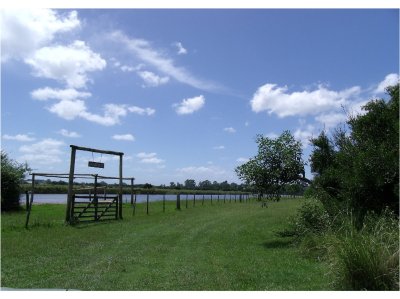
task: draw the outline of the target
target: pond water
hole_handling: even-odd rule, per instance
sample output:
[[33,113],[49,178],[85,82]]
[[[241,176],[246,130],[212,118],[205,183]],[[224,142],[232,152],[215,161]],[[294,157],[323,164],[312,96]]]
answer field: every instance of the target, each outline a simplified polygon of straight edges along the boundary
[[[47,203],[58,204],[67,204],[67,194],[34,194],[33,204],[43,204]],[[163,200],[163,194],[149,194],[149,202],[159,201]],[[138,194],[136,200],[137,203],[141,203],[146,202],[147,196],[146,194]],[[175,201],[177,196],[178,195],[172,194],[166,194],[164,198],[168,201]],[[123,194],[123,203],[130,203],[130,194]],[[26,197],[25,194],[21,194],[20,199],[20,204],[25,204]],[[196,202],[197,200],[201,201],[203,199],[203,195],[196,194]],[[182,203],[186,200],[186,194],[181,194],[180,198]],[[187,194],[188,200],[193,200],[193,194]],[[211,195],[204,195],[205,200],[211,200]],[[223,202],[224,194],[219,194],[219,200]],[[214,201],[218,201],[218,195],[212,195]],[[225,200],[229,200],[230,196],[229,194],[226,194]],[[234,200],[236,196],[232,194],[230,199]],[[237,200],[239,200],[239,195],[236,195]]]

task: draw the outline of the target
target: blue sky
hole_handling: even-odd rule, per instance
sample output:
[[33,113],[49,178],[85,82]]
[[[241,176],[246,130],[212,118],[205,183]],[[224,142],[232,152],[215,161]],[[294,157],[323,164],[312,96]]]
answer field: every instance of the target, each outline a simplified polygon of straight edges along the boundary
[[[351,113],[362,113],[360,107],[369,99],[385,96],[384,87],[399,81],[399,11],[380,9],[360,10],[252,9],[166,10],[113,9],[65,10],[31,10],[25,11],[4,10],[2,14],[1,93],[2,147],[12,158],[29,164],[36,172],[69,172],[69,144],[124,152],[124,176],[134,176],[137,183],[167,184],[187,179],[238,182],[233,169],[256,154],[255,136],[260,133],[273,138],[288,129],[303,143],[304,159],[308,160],[311,149],[306,139],[317,134],[324,128],[330,130],[345,120],[344,108]],[[78,152],[77,172],[117,176],[117,163],[110,156]],[[86,167],[88,160],[102,161],[106,164],[103,170]],[[311,175],[307,166],[307,177]]]

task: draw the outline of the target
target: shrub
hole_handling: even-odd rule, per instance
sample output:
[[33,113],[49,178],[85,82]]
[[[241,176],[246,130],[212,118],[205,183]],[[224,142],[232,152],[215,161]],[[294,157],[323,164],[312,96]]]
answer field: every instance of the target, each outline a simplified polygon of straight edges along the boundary
[[24,174],[28,169],[27,165],[20,164],[13,160],[9,158],[7,154],[2,151],[1,154],[1,207],[3,211],[15,210],[19,208],[19,198],[21,189],[20,184],[24,176]]
[[329,229],[330,225],[330,220],[329,216],[324,208],[320,202],[314,199],[307,199],[304,203],[299,209],[297,213],[294,217],[289,220],[289,227],[283,231],[279,232],[278,231],[278,235],[286,237],[289,236],[293,236],[300,239],[309,234],[314,234],[318,235],[322,234]]
[[355,230],[353,225],[350,220],[342,225],[342,231],[338,233],[336,241],[331,243],[329,253],[332,263],[333,284],[337,289],[350,290],[399,290],[399,235],[398,218],[391,213],[385,212],[382,216],[372,215],[367,215],[365,219],[364,225],[361,230]]

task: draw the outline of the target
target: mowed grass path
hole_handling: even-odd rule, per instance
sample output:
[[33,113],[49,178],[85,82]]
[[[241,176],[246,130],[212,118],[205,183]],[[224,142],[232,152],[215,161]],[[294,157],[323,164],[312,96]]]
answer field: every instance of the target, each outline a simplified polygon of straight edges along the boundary
[[297,249],[290,243],[290,239],[277,237],[275,232],[284,228],[288,217],[294,213],[301,203],[301,199],[286,199],[262,209],[258,203],[213,203],[208,202],[203,206],[198,201],[194,208],[191,201],[187,210],[183,201],[181,211],[176,211],[173,202],[167,202],[166,213],[162,212],[162,203],[150,203],[150,215],[146,216],[145,205],[138,205],[135,217],[128,205],[124,205],[124,220],[71,227],[63,224],[65,205],[42,205],[33,207],[31,219],[32,227],[28,230],[23,229],[25,213],[2,214],[1,257],[1,287],[22,288],[47,288],[93,290],[328,290],[327,265],[301,256]]

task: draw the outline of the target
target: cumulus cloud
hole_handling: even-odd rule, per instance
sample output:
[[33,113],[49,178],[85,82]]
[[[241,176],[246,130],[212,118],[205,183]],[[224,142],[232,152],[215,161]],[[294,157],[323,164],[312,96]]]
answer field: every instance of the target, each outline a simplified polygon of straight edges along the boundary
[[129,134],[122,134],[120,135],[117,134],[112,136],[112,137],[114,140],[125,141],[134,141],[135,139],[133,135]]
[[79,116],[83,116],[86,112],[87,108],[84,101],[80,100],[62,100],[57,103],[47,108],[49,111],[64,119],[68,120],[72,120]]
[[232,133],[236,133],[236,129],[235,129],[232,127],[227,127],[223,129],[225,132]]
[[47,107],[47,110],[66,120],[73,120],[77,118],[81,118],[105,126],[112,126],[120,123],[120,118],[125,116],[129,113],[133,113],[141,115],[147,115],[149,116],[154,114],[155,110],[151,108],[143,108],[135,106],[130,106],[122,104],[107,104],[103,105],[103,115],[93,113],[88,110],[85,101],[75,98],[78,97],[90,97],[91,93],[82,92],[72,89],[63,89],[65,90],[54,89],[46,87],[46,88],[35,90],[31,92],[31,96],[35,99],[44,100],[57,100],[58,102]]
[[391,73],[386,76],[384,80],[380,82],[375,90],[375,93],[384,93],[386,87],[394,85],[398,83],[399,83],[399,74],[393,73]]
[[178,104],[174,104],[173,106],[175,109],[176,113],[180,115],[191,114],[197,111],[203,107],[205,103],[205,99],[203,95],[201,95],[196,97],[185,99],[180,103]]
[[288,92],[288,88],[286,86],[280,87],[275,84],[266,84],[257,89],[250,102],[252,110],[257,113],[259,112],[266,111],[270,114],[274,113],[280,117],[293,116],[317,115],[329,111],[338,109],[347,103],[350,98],[353,98],[360,94],[361,90],[360,87],[356,86],[340,91],[336,91],[330,90],[320,85],[317,90],[310,91]]
[[142,87],[156,87],[160,85],[166,84],[169,80],[169,78],[168,76],[164,77],[161,77],[149,71],[139,71],[138,74],[143,80],[145,83],[146,84]]
[[25,134],[9,135],[5,134],[4,136],[3,134],[3,139],[7,140],[11,140],[23,142],[28,142],[33,141],[36,139]]
[[20,160],[25,161],[36,164],[50,164],[59,163],[63,161],[62,157],[64,153],[61,148],[65,146],[65,143],[61,141],[49,138],[33,144],[26,145],[20,146],[19,150],[23,155],[18,158]]
[[315,127],[312,125],[308,125],[304,128],[298,128],[293,134],[294,138],[301,142],[304,149],[305,148],[309,145],[310,142],[309,141],[315,134]]
[[1,11],[1,28],[2,61],[6,61],[9,59],[23,59],[30,55],[39,48],[51,42],[57,34],[70,31],[80,27],[80,23],[77,12],[73,11],[66,13],[62,13],[49,9],[40,9],[18,10],[5,9]]
[[179,55],[183,55],[187,54],[187,49],[184,48],[181,42],[177,42],[173,44],[177,47],[177,54]]
[[141,152],[137,154],[136,157],[140,159],[140,163],[151,164],[160,164],[164,162],[165,161],[159,158],[158,158],[156,153],[149,153]]
[[176,66],[172,58],[168,57],[163,53],[154,49],[149,41],[141,39],[130,38],[120,31],[115,31],[109,37],[114,41],[123,44],[129,51],[142,61],[156,68],[160,72],[165,74],[170,77],[174,78],[177,81],[202,90],[213,91],[219,91],[224,89],[220,85],[203,80],[197,78],[184,68]]
[[68,46],[64,46],[60,45],[44,47],[37,50],[24,61],[34,69],[33,74],[38,77],[53,79],[67,84],[68,87],[73,88],[79,88],[86,87],[86,84],[89,80],[87,73],[90,72],[101,70],[106,67],[106,61],[98,54],[94,52],[82,41],[77,40]]
[[69,131],[65,129],[61,129],[58,133],[65,137],[72,138],[78,138],[82,136],[78,133],[73,131]]
[[72,88],[64,89],[56,89],[48,87],[43,88],[37,89],[31,92],[31,97],[37,100],[46,101],[50,99],[63,100],[73,100],[81,98],[87,98],[92,96],[91,93],[87,92],[78,91],[78,90]]
[[318,115],[320,116],[315,117],[315,120],[324,125],[327,130],[332,129],[330,128],[335,128],[337,125],[346,121],[347,117],[344,113],[338,113],[332,112],[334,113],[329,113]]

